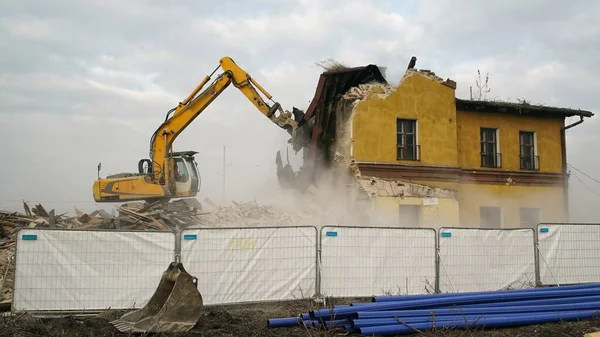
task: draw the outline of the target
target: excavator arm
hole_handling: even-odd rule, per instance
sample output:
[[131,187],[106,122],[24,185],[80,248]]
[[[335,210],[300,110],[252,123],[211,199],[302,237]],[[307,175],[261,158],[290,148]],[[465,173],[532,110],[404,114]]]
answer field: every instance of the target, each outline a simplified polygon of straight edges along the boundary
[[[272,106],[268,105],[258,92],[257,89],[266,96],[268,100],[272,100],[272,96],[264,89],[229,57],[225,57],[220,60],[220,66],[210,75],[206,76],[202,82],[172,111],[172,116],[167,118],[163,124],[153,134],[150,146],[150,157],[155,168],[160,168],[155,173],[155,178],[161,181],[169,179],[160,173],[171,171],[165,167],[165,159],[168,155],[174,141],[183,130],[191,123],[231,84],[240,90],[255,106],[261,112],[272,121],[282,128],[287,130],[291,134],[298,124],[291,117],[291,113],[283,111],[279,103],[275,102]],[[200,91],[219,67],[224,70],[211,85],[201,92]],[[278,110],[280,115],[275,115]]]
[[[94,197],[98,202],[136,200],[167,200],[173,197],[194,197],[199,189],[199,179],[193,158],[194,151],[172,152],[173,141],[193,122],[231,83],[237,88],[270,120],[293,135],[298,125],[296,121],[291,119],[292,113],[284,112],[278,103],[267,104],[258,91],[272,101],[271,95],[228,57],[220,59],[220,65],[197,86],[186,98],[167,114],[166,118],[152,136],[150,144],[150,158],[141,160],[138,165],[139,174],[124,174],[97,180],[94,184]],[[135,333],[185,332],[195,326],[202,314],[203,299],[198,289],[197,280],[186,271],[179,260],[170,264],[163,274],[153,295],[143,308],[126,314],[111,323],[122,332]],[[224,70],[207,88],[201,91],[219,67]],[[303,113],[294,108],[293,116],[301,119]],[[144,172],[143,163],[148,163],[148,172]]]
[[[197,182],[190,185],[176,184],[175,174],[178,167],[184,166],[188,163],[187,171],[193,179],[198,180],[196,168],[188,166],[194,164],[193,157],[194,152],[174,153],[172,149],[173,143],[178,136],[231,84],[240,90],[264,116],[292,135],[301,121],[304,114],[295,108],[293,114],[282,109],[280,104],[273,101],[271,95],[229,57],[223,57],[218,67],[209,75],[181,102],[167,113],[165,120],[156,130],[151,138],[150,144],[149,159],[141,159],[138,165],[139,174],[122,174],[104,179],[98,179],[94,184],[94,199],[98,202],[111,202],[141,200],[149,201],[158,199],[167,200],[174,197],[194,197],[198,191]],[[220,67],[223,70],[210,85],[203,89]],[[259,92],[272,102],[272,106],[268,104]],[[148,164],[145,172],[143,168],[144,163]]]

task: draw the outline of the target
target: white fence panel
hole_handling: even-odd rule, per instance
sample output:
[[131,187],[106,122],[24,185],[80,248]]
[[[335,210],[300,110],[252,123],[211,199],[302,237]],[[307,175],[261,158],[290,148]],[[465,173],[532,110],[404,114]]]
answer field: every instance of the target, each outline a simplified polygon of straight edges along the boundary
[[19,230],[16,249],[16,263],[13,299],[13,310],[44,311],[71,310],[75,311],[136,308],[144,306],[153,294],[160,281],[162,274],[174,259],[175,237],[172,232],[146,232],[102,231],[37,229]]
[[593,282],[600,282],[600,224],[538,224],[538,231],[540,282],[545,285],[559,285]]
[[345,297],[364,296],[374,296],[390,294],[419,294],[435,291],[436,262],[435,255],[436,234],[434,229],[421,229],[403,228],[326,226],[321,229],[321,259],[320,263],[321,277],[321,293],[325,296]]
[[182,262],[190,274],[198,278],[198,288],[206,305],[217,304],[299,299],[313,296],[315,292],[316,276],[316,252],[317,228],[307,227],[218,228],[189,229],[183,231],[181,248]]
[[513,288],[529,288],[535,286],[535,234],[533,229],[492,229],[470,228],[441,228],[439,238],[439,288],[441,293],[448,292],[489,291]]

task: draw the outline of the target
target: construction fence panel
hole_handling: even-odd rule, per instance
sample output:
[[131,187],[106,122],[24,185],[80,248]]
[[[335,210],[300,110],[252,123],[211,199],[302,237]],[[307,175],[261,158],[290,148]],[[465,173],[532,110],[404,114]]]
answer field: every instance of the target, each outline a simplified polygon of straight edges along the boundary
[[444,227],[439,230],[438,244],[439,250],[438,274],[439,278],[439,291],[443,293],[448,292],[491,291],[503,289],[509,289],[530,288],[535,286],[536,274],[535,247],[535,233],[533,229],[498,229],[476,228],[452,228]]
[[16,248],[14,293],[12,307],[13,311],[81,311],[113,309],[141,308],[148,302],[158,285],[162,275],[174,258],[175,235],[171,232],[96,230],[46,229],[21,229],[18,233]]
[[540,283],[544,285],[561,285],[594,282],[600,282],[600,224],[553,223],[542,223],[537,226],[539,256],[538,261],[539,265]]
[[337,297],[362,297],[384,295],[421,294],[435,291],[436,266],[436,233],[434,229],[418,228],[324,226],[321,230],[320,282],[322,295]]
[[267,301],[290,300],[314,296],[316,288],[316,251],[317,227],[305,226],[294,227],[214,228],[190,229],[182,231],[181,259],[187,271],[198,279],[198,288],[206,305]]

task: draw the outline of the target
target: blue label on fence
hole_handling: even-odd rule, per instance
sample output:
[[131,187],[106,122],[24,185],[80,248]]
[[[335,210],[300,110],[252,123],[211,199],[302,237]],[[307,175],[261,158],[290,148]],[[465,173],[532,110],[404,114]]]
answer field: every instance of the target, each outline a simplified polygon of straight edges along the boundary
[[184,235],[184,240],[197,240],[197,235],[195,234],[188,234]]
[[540,228],[540,232],[543,233],[547,233],[549,232],[549,228],[545,227],[541,227],[543,228]]
[[326,236],[331,237],[337,237],[338,233],[333,231],[327,231],[326,234]]
[[22,235],[22,240],[37,240],[37,235],[33,234],[26,234]]
[[451,237],[452,235],[452,233],[450,232],[442,232],[441,235],[443,237]]

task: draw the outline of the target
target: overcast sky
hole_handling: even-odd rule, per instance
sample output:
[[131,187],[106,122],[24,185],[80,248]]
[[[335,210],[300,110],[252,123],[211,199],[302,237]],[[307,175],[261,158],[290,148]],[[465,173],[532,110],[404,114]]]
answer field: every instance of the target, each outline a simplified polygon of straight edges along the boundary
[[[388,81],[397,84],[412,55],[418,56],[417,67],[434,70],[440,77],[458,81],[457,97],[466,98],[479,70],[490,73],[491,98],[528,100],[537,103],[585,109],[600,114],[600,26],[598,1],[482,1],[478,0],[370,1],[282,0],[238,1],[128,1],[106,0],[66,1],[4,0],[0,4],[0,109],[3,137],[0,147],[4,160],[0,176],[0,209],[20,209],[20,199],[43,203],[49,209],[72,212],[74,205],[88,211],[100,207],[93,202],[91,187],[96,175],[97,162],[102,162],[102,175],[137,170],[137,161],[148,156],[149,138],[168,110],[185,97],[215,67],[222,56],[230,56],[288,109],[306,109],[314,93],[321,69],[314,63],[331,58],[353,67],[372,63],[388,67]],[[240,201],[264,197],[275,182],[275,152],[286,147],[287,134],[268,121],[232,85],[175,141],[176,150],[196,150],[203,181],[202,195],[218,200],[221,196],[223,146],[227,147],[227,197]],[[596,116],[568,132],[568,162],[594,178],[600,178],[599,120]],[[600,184],[575,171],[584,184],[572,177],[572,199],[582,205],[575,209],[581,214],[600,202]]]

